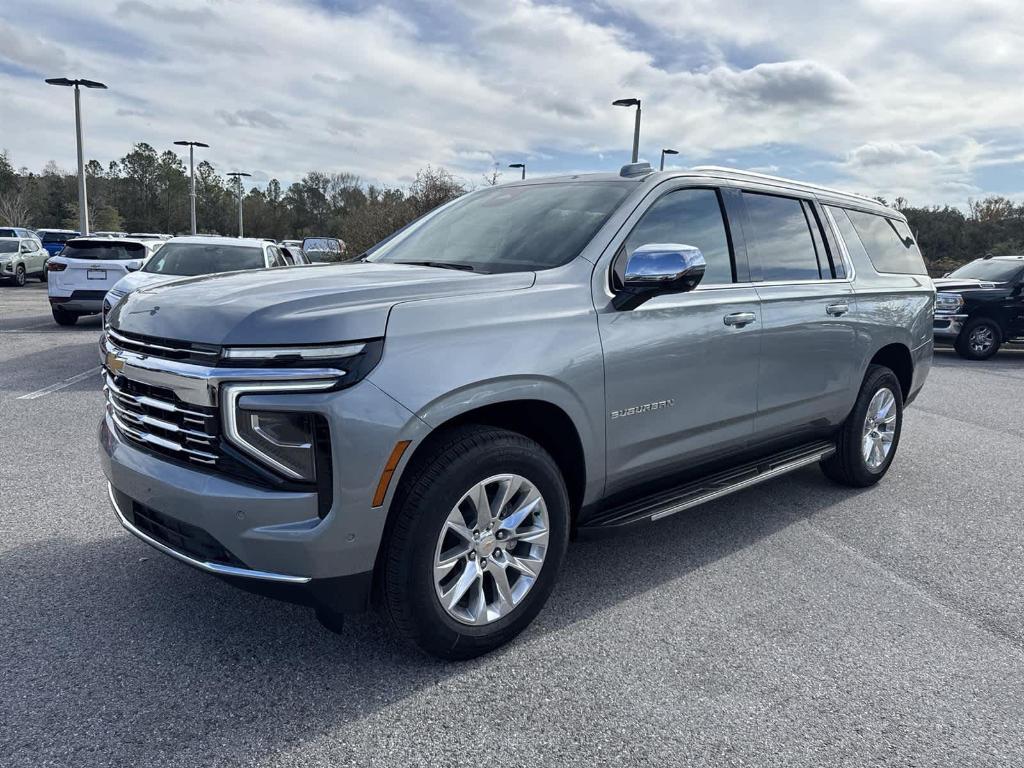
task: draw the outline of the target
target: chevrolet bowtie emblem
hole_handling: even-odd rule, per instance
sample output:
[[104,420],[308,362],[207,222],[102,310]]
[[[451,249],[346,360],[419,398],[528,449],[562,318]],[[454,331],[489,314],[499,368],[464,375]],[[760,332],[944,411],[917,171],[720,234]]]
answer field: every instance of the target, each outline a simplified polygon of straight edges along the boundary
[[117,374],[122,371],[124,367],[124,361],[113,353],[108,351],[106,357],[106,366],[110,372]]

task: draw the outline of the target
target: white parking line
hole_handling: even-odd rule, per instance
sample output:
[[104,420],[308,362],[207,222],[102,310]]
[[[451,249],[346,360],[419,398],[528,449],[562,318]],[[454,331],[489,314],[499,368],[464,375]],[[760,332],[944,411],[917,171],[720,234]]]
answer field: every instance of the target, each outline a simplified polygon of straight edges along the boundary
[[98,375],[100,371],[100,366],[94,368],[61,381],[38,390],[18,397],[17,399],[33,400],[72,385],[78,382]]

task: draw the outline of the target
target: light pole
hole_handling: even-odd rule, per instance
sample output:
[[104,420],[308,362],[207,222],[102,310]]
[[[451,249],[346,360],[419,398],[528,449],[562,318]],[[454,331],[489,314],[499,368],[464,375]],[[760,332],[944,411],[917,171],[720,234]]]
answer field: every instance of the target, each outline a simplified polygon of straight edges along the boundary
[[78,173],[79,201],[79,227],[83,235],[89,235],[89,226],[86,183],[84,167],[84,160],[80,103],[80,91],[79,86],[96,89],[107,89],[106,85],[102,83],[85,79],[49,78],[44,81],[49,85],[74,87],[74,93]]
[[521,169],[521,180],[525,180],[526,167],[526,163],[512,163],[514,164],[509,164],[508,168],[517,168]]
[[251,173],[241,172],[231,172],[226,174],[226,175],[236,179],[238,187],[239,209],[239,232],[238,237],[241,238],[244,236],[243,231],[243,188],[242,177],[251,177]]
[[176,145],[189,146],[190,158],[190,206],[191,234],[196,236],[197,232],[196,205],[195,173],[194,166],[194,147],[209,148],[209,145],[198,141],[182,140],[173,142]]
[[664,171],[665,155],[677,155],[680,153],[676,150],[672,149],[662,149],[661,151],[660,170]]
[[638,162],[638,157],[641,115],[641,100],[636,98],[627,98],[613,101],[612,105],[616,106],[629,107],[636,106],[635,121],[635,125],[632,154],[632,163]]

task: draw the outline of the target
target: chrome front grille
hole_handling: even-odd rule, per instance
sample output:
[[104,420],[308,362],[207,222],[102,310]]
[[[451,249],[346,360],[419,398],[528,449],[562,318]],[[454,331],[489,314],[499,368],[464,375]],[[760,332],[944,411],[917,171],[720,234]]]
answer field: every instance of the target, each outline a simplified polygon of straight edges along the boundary
[[197,363],[203,365],[216,365],[221,353],[219,346],[176,341],[152,337],[116,330],[108,326],[105,330],[107,336],[118,348],[134,353],[151,357]]
[[216,408],[181,403],[170,390],[137,382],[104,369],[104,387],[110,415],[118,429],[126,437],[156,452],[196,464],[214,467],[219,459],[219,428]]

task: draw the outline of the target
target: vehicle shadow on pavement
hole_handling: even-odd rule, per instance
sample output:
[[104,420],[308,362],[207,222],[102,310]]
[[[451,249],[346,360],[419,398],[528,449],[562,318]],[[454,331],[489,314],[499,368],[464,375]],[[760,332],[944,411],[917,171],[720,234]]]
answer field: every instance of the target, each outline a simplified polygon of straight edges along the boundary
[[10,763],[42,764],[49,760],[147,765],[167,761],[184,752],[211,756],[209,764],[238,763],[240,754],[266,755],[339,728],[383,709],[423,689],[465,676],[484,679],[496,663],[530,664],[551,635],[740,551],[850,497],[850,490],[830,485],[812,468],[654,524],[605,539],[572,543],[559,585],[546,609],[518,640],[485,658],[461,664],[439,663],[397,643],[373,613],[351,617],[340,637],[318,626],[311,611],[251,595],[175,562],[124,533],[88,543],[58,536],[0,555],[0,639],[4,657],[0,670],[0,721],[15,725],[0,732],[0,753],[15,757]]

